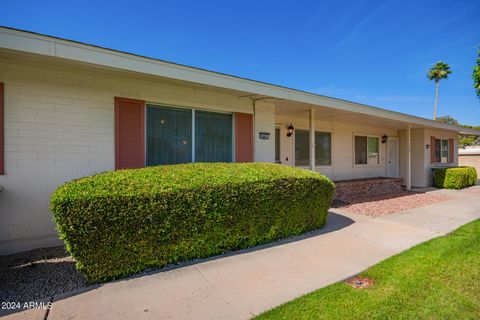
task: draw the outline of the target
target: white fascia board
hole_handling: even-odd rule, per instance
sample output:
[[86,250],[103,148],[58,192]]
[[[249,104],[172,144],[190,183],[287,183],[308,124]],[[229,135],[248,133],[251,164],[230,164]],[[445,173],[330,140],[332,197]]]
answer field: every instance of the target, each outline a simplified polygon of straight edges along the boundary
[[0,27],[0,47],[13,50],[60,58],[112,68],[130,71],[223,88],[241,91],[266,96],[310,104],[314,106],[321,106],[389,119],[415,125],[441,129],[472,135],[480,135],[480,131],[441,123],[419,117],[352,102],[265,83],[186,66],[99,47],[23,31]]

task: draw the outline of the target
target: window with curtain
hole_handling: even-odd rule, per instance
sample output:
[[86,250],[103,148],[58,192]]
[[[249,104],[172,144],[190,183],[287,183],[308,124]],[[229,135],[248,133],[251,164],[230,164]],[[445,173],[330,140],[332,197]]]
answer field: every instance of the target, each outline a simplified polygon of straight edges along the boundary
[[368,137],[368,158],[369,156],[368,163],[371,164],[379,164],[379,138],[377,137]]
[[315,145],[316,143],[315,152],[315,161],[317,166],[331,166],[331,132],[315,132]]
[[362,136],[355,136],[354,138],[355,160],[355,164],[358,165],[375,164],[379,164],[379,147],[380,143],[378,137]]
[[355,164],[358,165],[367,164],[367,144],[368,144],[366,136],[355,136]]
[[435,162],[440,163],[448,163],[449,161],[449,143],[448,139],[435,139]]
[[295,165],[298,166],[304,166],[309,165],[309,131],[305,130],[301,130],[297,129],[296,131],[295,129]]
[[232,114],[228,114],[202,111],[195,111],[195,162],[231,162],[233,157],[232,152],[233,148],[232,119]]
[[[320,166],[327,166],[331,165],[331,133],[327,132],[315,132],[315,165]],[[298,130],[298,128],[295,132],[295,166],[305,166],[309,165],[309,130]]]
[[147,153],[146,158],[147,166],[184,163],[192,162],[192,111],[187,109],[153,106],[147,106],[147,114],[146,137],[147,141],[146,146]]
[[280,156],[280,128],[275,128],[275,162],[277,163],[281,163]]
[[[232,114],[202,111],[193,111],[189,109],[162,106],[148,105],[146,116],[146,162],[147,166],[196,162],[231,162],[233,158],[233,119]],[[192,152],[193,147],[195,152]]]

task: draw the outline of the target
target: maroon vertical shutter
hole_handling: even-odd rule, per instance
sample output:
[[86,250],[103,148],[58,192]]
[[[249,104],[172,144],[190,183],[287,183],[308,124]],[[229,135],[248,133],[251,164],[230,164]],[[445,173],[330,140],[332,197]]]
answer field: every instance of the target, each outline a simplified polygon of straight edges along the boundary
[[435,163],[436,151],[436,140],[434,136],[431,136],[430,147],[430,163]]
[[4,175],[5,174],[4,167],[4,117],[4,84],[0,82],[0,175]]
[[253,114],[235,113],[235,162],[253,162]]
[[145,132],[144,125],[145,121],[144,116],[144,101],[115,97],[115,169],[119,169],[140,168],[145,166]]
[[449,163],[453,163],[454,161],[454,140],[452,139],[450,139],[448,140],[449,144],[449,157],[448,161]]

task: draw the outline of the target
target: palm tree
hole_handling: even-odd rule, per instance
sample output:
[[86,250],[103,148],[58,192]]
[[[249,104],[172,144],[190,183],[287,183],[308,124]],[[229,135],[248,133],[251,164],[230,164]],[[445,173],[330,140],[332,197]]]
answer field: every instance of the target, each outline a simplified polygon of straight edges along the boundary
[[452,72],[449,65],[440,61],[440,62],[435,63],[433,67],[429,69],[427,76],[428,80],[435,80],[435,94],[434,115],[434,120],[436,120],[436,113],[438,101],[438,95],[439,81],[442,79],[447,79],[449,74],[453,73]]

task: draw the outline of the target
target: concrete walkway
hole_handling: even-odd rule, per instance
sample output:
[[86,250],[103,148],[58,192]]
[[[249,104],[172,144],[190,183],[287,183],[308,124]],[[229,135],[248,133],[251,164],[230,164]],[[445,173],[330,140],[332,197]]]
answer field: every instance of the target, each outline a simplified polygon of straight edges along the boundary
[[[354,275],[387,258],[420,243],[447,233],[466,223],[480,218],[480,189],[476,193],[464,191],[438,191],[455,195],[455,199],[412,210],[376,218],[343,213],[339,210],[332,210],[329,222],[325,230],[295,239],[225,257],[213,258],[196,264],[103,285],[69,297],[55,297],[52,309],[47,314],[48,319],[237,319],[246,319],[304,294]],[[32,311],[10,314],[11,318],[45,317],[45,311]]]

